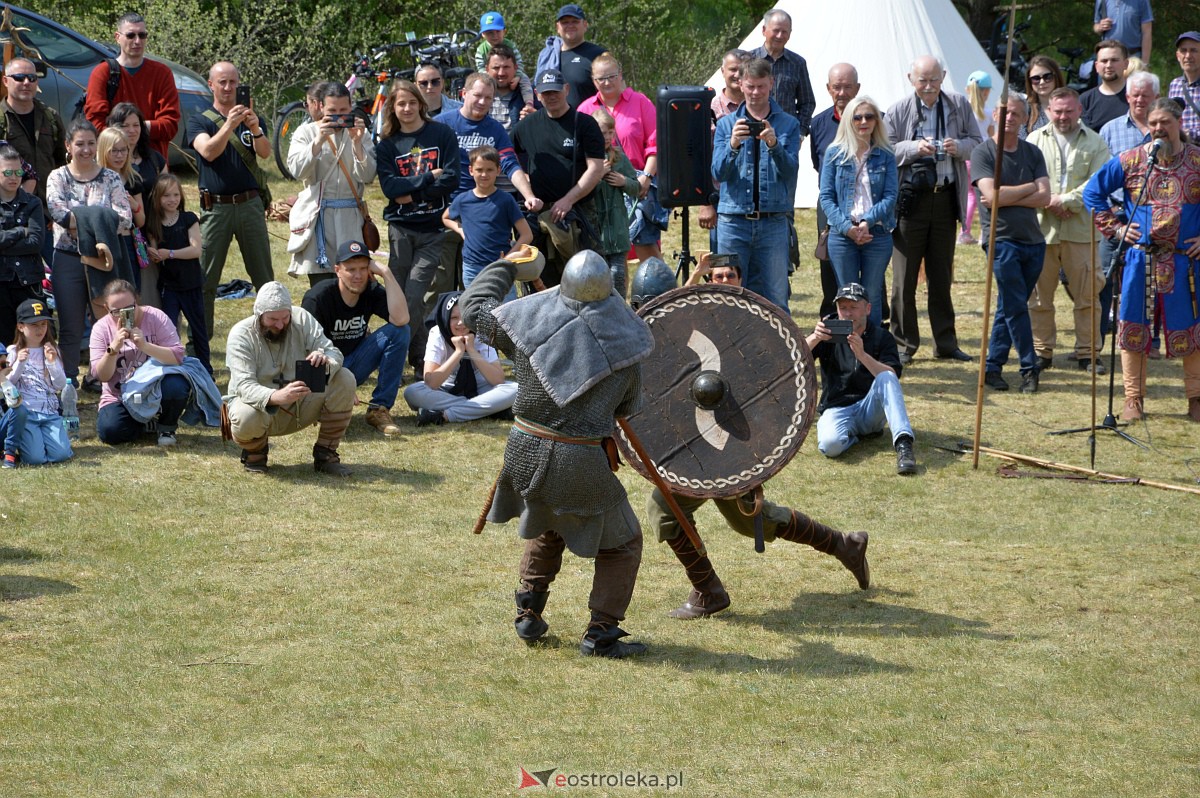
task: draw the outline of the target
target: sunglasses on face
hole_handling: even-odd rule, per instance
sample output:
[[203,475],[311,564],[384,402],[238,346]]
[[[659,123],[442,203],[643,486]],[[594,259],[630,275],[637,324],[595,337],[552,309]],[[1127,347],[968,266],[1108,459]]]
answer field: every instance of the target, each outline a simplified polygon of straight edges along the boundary
[[132,40],[136,39],[145,40],[149,38],[149,32],[129,32],[122,34],[126,39]]
[[1032,75],[1028,76],[1030,81],[1036,83],[1052,81],[1055,77],[1050,73],[1043,73],[1045,74]]
[[417,81],[417,85],[424,88],[430,88],[439,86],[443,83],[441,78],[436,78],[428,80],[421,81]]
[[23,169],[5,169],[0,171],[0,175],[7,177],[23,177],[25,173]]
[[32,82],[38,82],[38,75],[30,73],[15,73],[7,75],[7,77],[19,83]]
[[864,114],[855,114],[852,118],[854,122],[873,121],[877,118],[876,114],[872,113],[868,113]]

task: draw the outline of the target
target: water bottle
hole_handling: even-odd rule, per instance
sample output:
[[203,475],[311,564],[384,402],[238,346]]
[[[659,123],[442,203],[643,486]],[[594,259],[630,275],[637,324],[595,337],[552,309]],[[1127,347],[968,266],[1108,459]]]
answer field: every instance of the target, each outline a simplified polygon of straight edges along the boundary
[[79,440],[79,428],[80,424],[77,405],[78,401],[78,395],[72,379],[68,379],[66,384],[61,393],[62,410],[64,427],[70,440]]
[[2,392],[5,402],[10,409],[19,407],[22,401],[21,395],[17,386],[10,381],[6,376],[0,383],[0,392]]

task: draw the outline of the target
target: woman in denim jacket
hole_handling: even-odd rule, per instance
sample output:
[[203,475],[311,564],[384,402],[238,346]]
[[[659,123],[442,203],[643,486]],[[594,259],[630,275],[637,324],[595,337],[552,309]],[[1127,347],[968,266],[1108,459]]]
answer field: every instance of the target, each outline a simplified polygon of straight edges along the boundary
[[871,98],[860,96],[851,100],[842,114],[835,138],[826,153],[821,171],[819,201],[829,223],[828,250],[840,286],[856,281],[866,287],[871,305],[870,321],[877,326],[881,323],[885,272],[892,253],[892,231],[896,224],[895,208],[898,190],[897,165],[880,110]]

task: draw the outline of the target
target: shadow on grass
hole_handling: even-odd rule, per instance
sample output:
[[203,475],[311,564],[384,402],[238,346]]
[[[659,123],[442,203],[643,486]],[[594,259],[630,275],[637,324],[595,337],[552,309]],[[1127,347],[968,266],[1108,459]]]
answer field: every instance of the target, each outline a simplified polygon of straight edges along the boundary
[[45,596],[54,596],[68,594],[78,591],[78,587],[62,581],[33,576],[7,575],[0,575],[0,601],[6,602],[23,600]]
[[763,658],[737,653],[715,653],[704,648],[656,641],[645,656],[630,661],[648,665],[666,664],[684,671],[717,671],[747,673],[797,673],[813,677],[837,678],[880,673],[909,673],[912,668],[878,660],[868,656],[839,651],[831,644],[823,642],[801,641],[791,656],[775,658]]
[[14,547],[0,546],[0,562],[14,562],[18,563],[39,561],[45,559],[43,555],[30,549]]
[[795,596],[791,610],[774,610],[758,616],[728,615],[727,622],[755,624],[774,630],[792,631],[798,634],[819,634],[868,638],[913,637],[932,638],[963,637],[1004,642],[1015,638],[1010,634],[990,631],[990,625],[986,622],[889,603],[884,600],[887,595],[901,597],[909,594],[873,588],[856,594],[834,593],[809,593]]

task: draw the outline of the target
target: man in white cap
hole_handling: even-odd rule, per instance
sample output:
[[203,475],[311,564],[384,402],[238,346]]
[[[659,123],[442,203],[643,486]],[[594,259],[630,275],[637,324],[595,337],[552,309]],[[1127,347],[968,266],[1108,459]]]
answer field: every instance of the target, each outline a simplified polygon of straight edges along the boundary
[[229,394],[226,398],[232,439],[242,448],[241,462],[249,473],[266,472],[270,435],[287,435],[314,424],[320,425],[313,453],[315,471],[338,476],[349,476],[350,470],[340,462],[337,448],[350,422],[356,384],[353,373],[342,368],[343,356],[309,312],[293,304],[287,288],[276,280],[262,285],[255,302],[253,315],[235,324],[228,335],[226,360],[230,371]]

